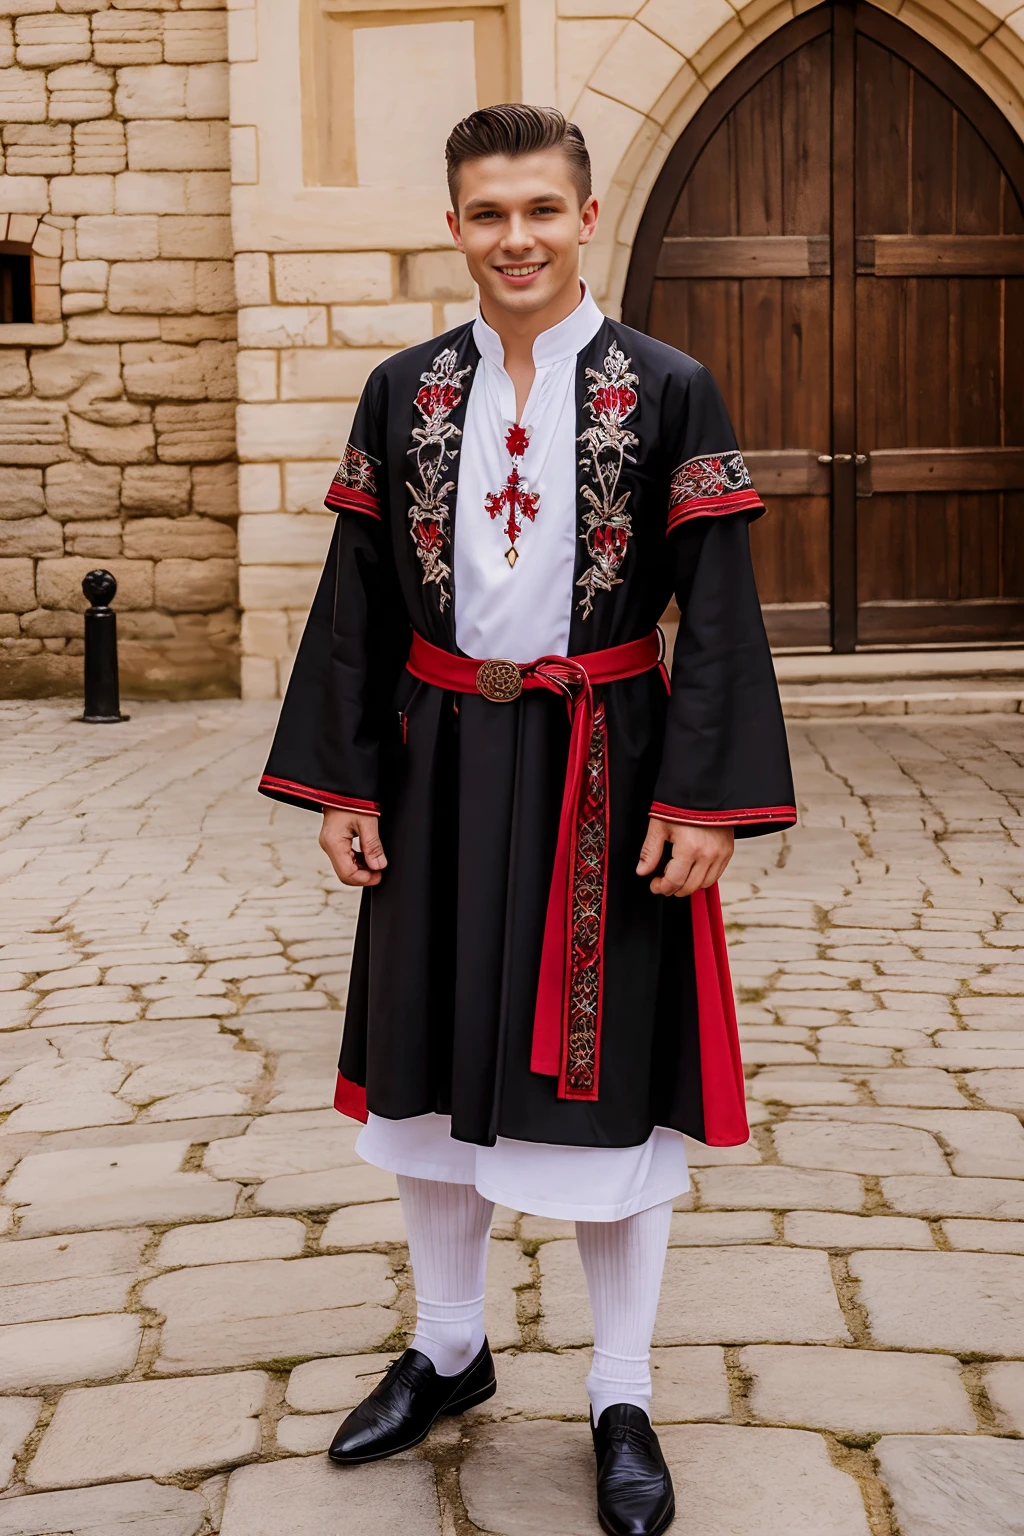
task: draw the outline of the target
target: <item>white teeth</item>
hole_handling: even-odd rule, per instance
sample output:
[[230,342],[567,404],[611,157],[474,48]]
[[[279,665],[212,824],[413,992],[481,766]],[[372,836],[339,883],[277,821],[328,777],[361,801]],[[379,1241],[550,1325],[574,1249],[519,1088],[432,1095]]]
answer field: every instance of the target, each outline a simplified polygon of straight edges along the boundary
[[521,267],[503,267],[499,269],[505,275],[518,277],[531,275],[541,269],[543,265],[542,262],[534,265]]

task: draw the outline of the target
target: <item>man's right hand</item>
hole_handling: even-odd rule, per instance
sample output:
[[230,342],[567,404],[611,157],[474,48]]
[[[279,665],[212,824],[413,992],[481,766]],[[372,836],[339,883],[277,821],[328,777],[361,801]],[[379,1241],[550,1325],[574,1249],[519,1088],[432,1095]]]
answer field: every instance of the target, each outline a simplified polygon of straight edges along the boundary
[[[378,885],[387,862],[379,836],[377,817],[339,809],[325,809],[319,840],[321,848],[326,852],[339,879],[345,885],[358,887]],[[353,844],[358,836],[360,849],[355,851]]]

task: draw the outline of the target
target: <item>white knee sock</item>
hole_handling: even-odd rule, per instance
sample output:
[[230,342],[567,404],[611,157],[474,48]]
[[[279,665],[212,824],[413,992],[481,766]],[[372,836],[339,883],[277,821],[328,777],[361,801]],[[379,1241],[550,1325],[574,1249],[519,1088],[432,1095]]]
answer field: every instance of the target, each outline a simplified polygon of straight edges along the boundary
[[412,1347],[429,1357],[440,1376],[455,1376],[469,1365],[484,1343],[484,1291],[489,1234],[494,1205],[481,1197],[473,1186],[397,1176],[416,1290],[417,1328]]
[[577,1239],[588,1286],[594,1323],[595,1348],[587,1385],[595,1424],[606,1407],[619,1403],[634,1403],[650,1416],[651,1402],[650,1348],[671,1220],[672,1202],[666,1202],[612,1223],[576,1222]]

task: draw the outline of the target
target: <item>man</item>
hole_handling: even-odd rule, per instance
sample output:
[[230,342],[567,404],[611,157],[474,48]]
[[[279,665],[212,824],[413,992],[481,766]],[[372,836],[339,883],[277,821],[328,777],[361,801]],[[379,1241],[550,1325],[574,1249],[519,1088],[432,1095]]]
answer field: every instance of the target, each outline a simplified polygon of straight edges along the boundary
[[[397,1173],[419,1304],[415,1341],[341,1427],[329,1453],[340,1465],[374,1460],[419,1443],[440,1413],[456,1413],[494,1394],[494,1371],[483,1328],[484,1272],[493,1204],[575,1221],[594,1315],[595,1347],[589,1382],[602,1528],[636,1536],[665,1531],[675,1515],[672,1484],[650,1421],[649,1351],[673,1202],[689,1185],[682,1132],[719,1146],[747,1140],[743,1083],[717,888],[737,836],[777,830],[796,820],[784,728],[750,564],[747,523],[762,511],[711,376],[692,359],[604,317],[579,279],[579,253],[598,225],[582,135],[553,109],[511,105],[478,110],[455,128],[447,144],[451,233],[480,291],[478,319],[388,360],[370,375],[327,505],[340,513],[261,787],[270,796],[324,812],[320,841],[344,884],[363,888],[335,1103],[366,1123],[357,1145],[365,1160]],[[674,591],[681,614],[670,689],[656,622]]]

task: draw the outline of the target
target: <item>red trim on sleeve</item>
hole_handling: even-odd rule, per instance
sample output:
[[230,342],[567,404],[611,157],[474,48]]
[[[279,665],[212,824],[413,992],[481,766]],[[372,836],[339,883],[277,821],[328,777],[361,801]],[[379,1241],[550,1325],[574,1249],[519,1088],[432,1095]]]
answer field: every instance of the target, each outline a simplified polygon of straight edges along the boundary
[[765,510],[764,505],[756,490],[751,488],[726,494],[689,499],[676,508],[670,509],[667,530],[671,531],[685,522],[699,516],[715,516],[756,509]]
[[377,520],[381,520],[378,499],[364,492],[332,483],[324,500],[324,505],[331,510],[348,509],[363,513]]
[[366,1124],[368,1116],[366,1089],[346,1078],[339,1072],[337,1078],[334,1100],[334,1107],[342,1114]]
[[790,806],[780,806],[709,811],[678,808],[658,802],[653,802],[649,814],[658,819],[685,825],[746,825],[762,823],[775,823],[785,826],[794,825],[797,819],[796,807]]
[[376,802],[340,796],[326,790],[316,789],[264,773],[259,783],[259,790],[270,795],[283,794],[312,803],[322,808],[334,808],[350,810],[369,815],[380,816],[380,805]]

